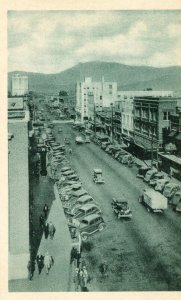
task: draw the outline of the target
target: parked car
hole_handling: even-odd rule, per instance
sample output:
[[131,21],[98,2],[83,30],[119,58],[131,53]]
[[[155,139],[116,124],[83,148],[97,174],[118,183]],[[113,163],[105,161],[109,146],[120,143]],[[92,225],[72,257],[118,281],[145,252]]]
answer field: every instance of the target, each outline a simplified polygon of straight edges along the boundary
[[85,139],[85,143],[90,143],[91,142],[89,136],[86,136]]
[[107,154],[113,145],[112,143],[108,145],[107,146],[105,150],[106,153],[107,151]]
[[164,189],[165,186],[170,182],[170,178],[165,178],[161,179],[158,179],[155,186],[155,190],[161,192],[162,193]]
[[150,169],[151,171],[151,167],[147,166],[143,166],[138,169],[137,177],[140,178],[144,178],[146,174]]
[[97,183],[95,184],[100,183],[105,183],[105,181],[102,175],[102,170],[100,169],[94,169],[93,172],[93,179],[94,183]]
[[168,200],[170,204],[170,201],[171,203],[173,197],[175,193],[181,189],[180,185],[173,183],[172,184],[171,182],[167,184],[164,189],[163,194]]
[[156,212],[162,212],[167,209],[168,205],[168,202],[166,197],[150,188],[149,189],[145,189],[142,194],[139,198],[139,202],[145,204],[149,213],[151,211]]
[[131,154],[127,154],[123,156],[121,162],[123,164],[127,164],[127,165],[132,162],[133,162],[133,156]]
[[107,147],[108,146],[112,143],[109,141],[105,142],[103,142],[101,143],[101,147],[104,151]]
[[164,173],[163,172],[159,172],[155,174],[152,178],[151,180],[150,178],[149,185],[153,187],[156,186],[157,182],[159,179],[163,179],[164,177]]
[[80,221],[87,216],[95,213],[101,215],[102,213],[100,209],[101,208],[99,208],[93,203],[88,203],[84,205],[79,208],[76,213],[68,213],[69,218],[69,222],[74,221],[72,220],[76,219]]
[[84,195],[80,197],[79,197],[76,202],[71,208],[71,211],[74,215],[80,207],[88,203],[95,203],[96,205],[98,204],[94,202],[94,199],[89,195]]
[[179,191],[175,192],[175,193],[171,200],[171,204],[175,206],[177,206],[178,203],[181,202],[181,191]]
[[[88,237],[98,231],[102,231],[105,227],[105,223],[102,217],[98,214],[92,214],[88,216],[81,220],[79,227],[79,230],[82,240],[85,241],[89,238]],[[72,227],[72,224],[70,224],[68,225]]]
[[108,142],[109,141],[109,137],[107,136],[105,136],[97,135],[97,139],[96,143],[99,145],[102,145],[103,142]]
[[158,173],[157,169],[151,169],[147,171],[145,176],[144,179],[145,182],[149,182],[154,176],[157,172]]
[[71,174],[73,175],[69,175],[67,176],[67,180],[71,181],[70,180],[78,181],[79,179],[78,175],[76,174]]
[[127,153],[125,151],[121,149],[122,150],[118,151],[115,155],[115,158],[116,160],[121,161],[122,160],[122,156],[123,156]]
[[75,140],[75,143],[78,144],[83,144],[84,142],[83,138],[81,136],[77,136]]

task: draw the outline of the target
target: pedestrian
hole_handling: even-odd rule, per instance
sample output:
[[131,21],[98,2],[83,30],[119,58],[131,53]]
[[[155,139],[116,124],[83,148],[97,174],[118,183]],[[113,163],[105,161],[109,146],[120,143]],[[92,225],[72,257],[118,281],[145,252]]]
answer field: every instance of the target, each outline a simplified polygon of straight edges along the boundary
[[49,226],[48,230],[49,229],[50,240],[51,239],[53,239],[56,229],[52,222],[50,220]]
[[35,269],[35,262],[33,260],[29,260],[27,267],[28,271],[28,279],[31,281],[33,277]]
[[72,152],[72,149],[70,147],[69,149],[69,153],[71,156]]
[[45,239],[47,239],[49,235],[49,225],[47,221],[44,225],[44,231]]
[[79,274],[79,268],[75,268],[74,279],[73,278],[75,286],[75,291],[78,291],[80,285]]
[[49,251],[47,251],[44,257],[44,264],[47,276],[49,273],[49,271],[52,265],[52,259],[48,252]]
[[85,267],[85,265],[83,269],[82,267],[79,272],[79,279],[80,283],[81,291],[88,291],[87,286],[87,280],[88,276],[87,271]]
[[104,262],[100,264],[99,269],[99,270],[100,271],[102,278],[106,279],[104,278],[108,276],[107,274],[108,266],[104,260]]
[[43,209],[45,221],[47,218],[49,209],[47,204],[45,204]]
[[41,229],[43,230],[44,228],[45,223],[45,219],[42,213],[39,218],[39,224]]
[[71,264],[75,261],[73,260],[77,260],[78,256],[77,249],[74,247],[73,247],[70,254],[70,264]]
[[36,260],[38,268],[39,274],[40,274],[44,266],[44,256],[39,253],[41,252],[38,252],[38,254],[36,258]]
[[83,266],[83,275],[82,273],[84,283],[84,287],[87,287],[88,273],[86,267],[87,266]]

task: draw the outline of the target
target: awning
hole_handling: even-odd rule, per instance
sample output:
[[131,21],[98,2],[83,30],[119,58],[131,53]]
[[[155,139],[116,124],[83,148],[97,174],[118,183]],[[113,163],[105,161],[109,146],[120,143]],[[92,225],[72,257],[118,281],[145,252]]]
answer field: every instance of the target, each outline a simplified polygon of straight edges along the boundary
[[168,137],[173,138],[177,133],[177,132],[172,130],[169,134]]
[[175,138],[176,140],[181,141],[181,131]]

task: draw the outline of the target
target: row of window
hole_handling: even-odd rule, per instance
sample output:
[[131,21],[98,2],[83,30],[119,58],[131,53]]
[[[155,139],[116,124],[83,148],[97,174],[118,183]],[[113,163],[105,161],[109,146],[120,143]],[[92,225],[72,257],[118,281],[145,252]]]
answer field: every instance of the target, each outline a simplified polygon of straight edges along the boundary
[[149,136],[156,136],[156,127],[154,126],[155,127],[150,126],[147,124],[142,124],[138,122],[135,122],[135,130],[143,133]]

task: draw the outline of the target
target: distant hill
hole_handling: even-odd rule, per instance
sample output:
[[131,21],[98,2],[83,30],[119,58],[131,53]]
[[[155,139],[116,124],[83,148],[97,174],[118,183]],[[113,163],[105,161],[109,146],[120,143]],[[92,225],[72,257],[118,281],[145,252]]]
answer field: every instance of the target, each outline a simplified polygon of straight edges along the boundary
[[29,78],[29,89],[33,91],[38,92],[52,94],[64,89],[66,90],[70,90],[74,89],[77,81],[82,80],[86,77],[92,77],[94,81],[100,81],[103,75],[105,81],[117,81],[119,89],[126,90],[142,90],[148,88],[152,88],[155,90],[181,90],[181,67],[174,67],[158,68],[143,66],[130,66],[117,63],[94,61],[95,62],[80,63],[71,68],[59,73],[55,74],[48,74],[25,72],[20,71],[12,72],[8,73],[8,84],[10,87],[11,76],[15,73],[27,75]]

